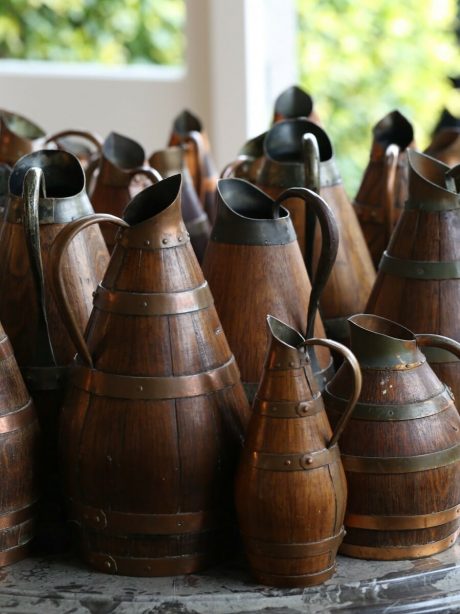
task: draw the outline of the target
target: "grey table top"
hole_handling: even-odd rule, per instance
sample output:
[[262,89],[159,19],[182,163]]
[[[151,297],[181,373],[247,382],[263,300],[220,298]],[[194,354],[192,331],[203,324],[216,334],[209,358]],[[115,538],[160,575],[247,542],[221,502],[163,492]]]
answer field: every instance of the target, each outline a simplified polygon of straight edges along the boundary
[[275,589],[254,584],[247,569],[241,562],[222,565],[196,575],[162,578],[134,578],[108,575],[91,571],[72,556],[31,558],[0,570],[0,614],[10,614],[221,614],[266,612],[270,614],[323,613],[348,613],[363,612],[388,614],[401,612],[420,613],[460,613],[460,545],[456,544],[444,553],[425,559],[395,562],[372,562],[338,556],[337,574],[323,585],[306,589]]

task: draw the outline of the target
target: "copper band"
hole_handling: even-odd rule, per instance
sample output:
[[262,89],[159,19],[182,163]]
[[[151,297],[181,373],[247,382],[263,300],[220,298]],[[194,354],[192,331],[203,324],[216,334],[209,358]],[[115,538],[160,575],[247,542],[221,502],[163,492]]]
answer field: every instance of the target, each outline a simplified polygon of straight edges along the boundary
[[126,248],[146,250],[148,251],[176,247],[183,245],[190,241],[188,232],[183,221],[180,224],[172,223],[170,228],[166,227],[161,230],[148,227],[144,227],[140,225],[122,229],[119,232],[119,244]]
[[[5,434],[22,428],[35,421],[36,420],[36,416],[33,404],[31,399],[29,399],[28,403],[23,407],[15,412],[0,416],[0,434]],[[0,524],[1,522],[2,515],[0,516]]]
[[4,551],[0,551],[0,567],[6,566],[15,563],[24,558],[28,555],[28,543],[20,546],[9,549]]
[[253,411],[260,415],[276,418],[306,418],[316,414],[324,410],[324,405],[320,393],[317,393],[315,397],[309,401],[295,402],[281,401],[275,402],[260,400],[257,396],[254,403]]
[[9,358],[13,355],[13,350],[10,342],[7,336],[4,336],[0,341],[0,362]]
[[385,531],[390,530],[410,530],[428,528],[438,526],[455,520],[460,519],[460,505],[442,511],[419,515],[391,515],[387,516],[381,515],[364,515],[351,513],[347,513],[345,517],[345,523],[349,528],[368,529],[372,529]]
[[427,454],[413,456],[399,457],[361,457],[342,454],[342,460],[345,470],[349,472],[366,473],[375,473],[394,474],[424,471],[441,467],[457,462],[460,458],[460,443],[450,448]]
[[249,554],[277,558],[306,558],[323,554],[335,553],[343,539],[345,532],[343,528],[337,535],[316,542],[298,543],[274,543],[248,537],[243,535],[244,542]]
[[290,587],[297,586],[302,587],[311,586],[323,583],[335,573],[336,566],[335,561],[332,566],[320,572],[302,575],[285,575],[269,574],[257,569],[252,569],[259,582],[270,585],[277,586],[285,586]]
[[320,188],[326,188],[341,184],[342,180],[341,176],[335,161],[335,157],[331,157],[328,161],[320,162]]
[[94,295],[94,306],[103,311],[120,314],[143,316],[166,315],[188,313],[207,308],[213,304],[213,299],[208,285],[205,281],[203,284],[191,290],[181,292],[161,293],[139,293],[109,290],[100,285]]
[[146,514],[119,512],[99,509],[94,507],[81,505],[74,502],[72,506],[72,519],[83,525],[94,529],[103,530],[116,534],[120,533],[125,535],[134,534],[171,534],[194,533],[209,530],[220,527],[225,523],[225,517],[223,517],[222,510],[209,510],[192,513],[162,514]]
[[[39,224],[63,224],[88,215],[94,214],[94,210],[84,189],[81,192],[70,197],[46,198],[40,197],[38,209]],[[14,224],[23,224],[24,208],[22,196],[17,196],[10,194],[8,209],[6,213],[5,221]]]
[[84,556],[90,565],[106,573],[111,573],[123,575],[140,576],[168,576],[194,573],[202,569],[215,561],[215,556],[207,554],[197,554],[185,556],[154,558],[135,558],[112,556],[108,554],[87,552]]
[[412,260],[391,256],[385,251],[379,264],[379,270],[388,274],[400,277],[417,279],[430,280],[460,279],[460,261],[420,261]]
[[142,400],[174,399],[199,396],[212,393],[237,383],[240,375],[233,355],[228,362],[213,370],[192,375],[161,377],[144,377],[128,376],[108,373],[81,366],[74,367],[71,375],[74,386],[95,395],[113,398],[120,398]]
[[300,454],[275,454],[260,452],[252,452],[250,456],[252,463],[250,464],[258,469],[272,471],[299,471],[316,469],[339,461],[340,457],[340,453],[337,445],[333,445],[330,449],[326,448],[315,452]]
[[[406,404],[383,404],[357,403],[352,415],[353,419],[377,421],[395,421],[410,420],[422,418],[437,414],[451,407],[454,407],[454,403],[451,393],[446,386],[440,393],[423,401]],[[345,407],[349,401],[333,394],[326,388],[323,393],[325,400],[329,399],[335,404]],[[331,404],[328,404],[328,408],[340,413],[342,412]]]
[[0,530],[9,529],[22,523],[33,519],[35,512],[36,502],[34,502],[29,505],[16,511],[6,514],[0,515]]
[[452,546],[455,542],[458,536],[460,529],[459,529],[444,539],[426,544],[402,547],[373,547],[350,544],[343,541],[339,549],[339,553],[358,558],[380,560],[395,560],[427,557],[440,552]]

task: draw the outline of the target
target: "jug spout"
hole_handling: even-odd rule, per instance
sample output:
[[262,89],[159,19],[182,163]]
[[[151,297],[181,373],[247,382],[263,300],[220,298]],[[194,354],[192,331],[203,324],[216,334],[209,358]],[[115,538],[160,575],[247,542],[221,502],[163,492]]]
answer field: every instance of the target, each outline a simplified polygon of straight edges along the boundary
[[274,121],[277,122],[283,119],[303,117],[307,118],[313,113],[313,99],[308,93],[298,86],[294,85],[284,90],[276,99],[274,107]]
[[267,315],[267,324],[270,337],[270,343],[265,362],[265,369],[270,370],[277,370],[296,369],[304,367],[309,361],[305,351],[305,338],[296,330],[272,315]]
[[409,168],[409,199],[405,208],[415,208],[427,210],[450,210],[458,208],[459,204],[457,191],[453,180],[449,181],[449,175],[450,167],[443,163],[427,155],[413,150],[408,150]]
[[104,158],[112,163],[116,167],[125,170],[143,166],[145,159],[145,153],[143,148],[135,141],[129,138],[115,132],[111,132],[104,142],[102,150]]

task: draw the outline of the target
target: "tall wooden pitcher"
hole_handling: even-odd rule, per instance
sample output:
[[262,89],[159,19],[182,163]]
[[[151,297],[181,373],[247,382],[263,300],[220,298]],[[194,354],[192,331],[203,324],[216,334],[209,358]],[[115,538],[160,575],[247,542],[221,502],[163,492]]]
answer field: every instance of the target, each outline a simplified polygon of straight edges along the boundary
[[[118,216],[122,215],[124,209],[131,199],[130,187],[134,180],[142,176],[147,178],[151,182],[155,183],[161,179],[161,175],[154,169],[145,164],[145,153],[142,147],[135,140],[113,132],[105,139],[98,162],[93,165],[94,175],[90,184],[89,194],[96,213],[108,213]],[[111,226],[103,226],[102,233],[110,252],[114,248],[116,229]]]
[[[391,319],[420,333],[427,332],[440,334],[460,340],[460,315],[457,307],[460,303],[460,202],[455,180],[448,166],[426,155],[409,150],[409,196],[399,222],[394,232],[387,250],[383,255],[377,278],[367,306],[367,311]],[[426,354],[431,366],[440,379],[452,388],[455,398],[460,398],[460,361],[450,354],[441,350],[428,348]]]
[[[231,347],[236,357],[248,397],[252,402],[263,368],[267,335],[265,319],[269,312],[299,329],[306,330],[319,336],[325,336],[320,318],[316,316],[317,302],[336,256],[338,237],[334,216],[324,201],[314,193],[302,188],[287,190],[275,201],[253,185],[241,179],[223,179],[218,182],[217,216],[203,263],[203,270],[212,290],[219,315]],[[321,261],[311,287],[289,213],[281,204],[289,198],[298,198],[312,208],[320,222],[324,238]],[[332,376],[333,368],[329,351],[320,350],[313,369],[321,387]]]
[[[359,367],[351,351],[336,342],[320,339],[305,340],[298,332],[272,316],[268,316],[269,340],[264,372],[255,399],[236,482],[236,500],[240,528],[251,570],[259,582],[280,587],[309,586],[323,582],[334,574],[336,553],[344,535],[343,523],[347,496],[347,487],[337,442],[360,394],[361,378]],[[338,350],[349,363],[353,373],[353,393],[341,422],[332,434],[317,383],[313,374],[307,348],[315,345],[325,346],[332,350]]]
[[353,203],[375,266],[377,267],[381,257],[388,244],[395,225],[399,218],[407,198],[408,174],[407,149],[415,147],[413,125],[398,111],[393,111],[382,118],[373,128],[373,138],[369,162],[366,168],[358,191]]
[[[71,223],[54,241],[52,253],[58,299],[78,351],[61,420],[61,449],[65,488],[71,517],[78,523],[80,544],[85,560],[97,570],[135,576],[157,576],[196,572],[223,555],[232,524],[232,484],[249,410],[237,368],[214,307],[212,296],[198,264],[181,216],[180,174],[149,187],[135,197],[125,210],[124,220],[101,214]],[[106,274],[95,294],[93,309],[84,340],[76,323],[64,276],[63,258],[70,240],[86,227],[106,220],[116,222],[121,228]]]
[[[274,198],[289,187],[302,186],[318,191],[331,208],[337,221],[340,239],[337,258],[320,300],[320,308],[328,337],[346,342],[348,331],[346,320],[348,316],[363,310],[375,278],[374,268],[355,213],[345,193],[340,175],[336,165],[331,142],[325,131],[315,124],[303,119],[281,121],[268,130],[264,143],[264,157],[257,176],[256,185]],[[297,235],[310,273],[314,270],[319,257],[321,240],[320,233],[314,231],[313,219],[307,217],[299,201],[292,199],[285,204],[292,216]]]
[[[460,344],[442,336],[427,334],[417,335],[396,323],[373,315],[360,314],[350,317],[351,347],[361,367],[363,380],[361,397],[341,438],[340,445],[349,491],[345,520],[346,534],[340,552],[354,557],[386,560],[416,558],[432,555],[452,546],[460,530],[460,419],[450,391],[436,376],[420,350],[430,347],[453,352],[458,357],[460,353]],[[342,421],[350,392],[350,367],[344,363],[324,392],[324,402],[332,424]]]

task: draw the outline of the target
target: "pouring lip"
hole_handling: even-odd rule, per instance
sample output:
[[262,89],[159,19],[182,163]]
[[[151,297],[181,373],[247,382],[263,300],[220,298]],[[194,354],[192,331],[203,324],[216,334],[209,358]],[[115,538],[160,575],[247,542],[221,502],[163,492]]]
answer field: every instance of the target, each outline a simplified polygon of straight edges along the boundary
[[[123,212],[122,219],[127,222],[130,226],[134,226],[164,213],[172,208],[180,197],[182,181],[181,173],[177,173],[158,182],[146,188],[137,194],[128,204]],[[151,197],[155,196],[165,200],[157,205],[154,210],[150,210],[146,216],[144,213],[145,206],[144,202],[151,203]],[[155,192],[161,193],[156,195]],[[171,193],[167,192],[171,189]]]
[[[20,138],[34,140],[46,137],[45,131],[37,124],[21,114],[4,109],[0,109],[0,118],[5,124],[10,132]],[[31,131],[27,133],[18,132],[12,124],[13,119],[17,119],[25,125]]]
[[422,181],[437,189],[442,191],[449,195],[458,196],[458,193],[450,190],[445,186],[440,185],[422,173],[420,167],[420,163],[425,160],[430,162],[431,165],[435,168],[437,167],[440,171],[444,171],[444,175],[450,170],[449,166],[427,154],[412,149],[408,149],[407,152],[410,170],[412,172]]
[[294,118],[301,117],[303,115],[296,115],[287,112],[290,106],[296,107],[299,103],[306,105],[307,116],[311,114],[313,109],[313,100],[311,95],[302,88],[296,84],[293,84],[281,92],[276,99],[274,105],[275,111],[287,118]]
[[[299,349],[305,342],[305,338],[295,329],[286,323],[272,315],[268,314],[266,317],[266,322],[273,337],[282,345],[289,349]],[[294,340],[298,341],[298,343],[291,342],[281,336],[283,332]]]
[[[396,341],[412,341],[416,344],[416,338],[414,334],[411,330],[392,320],[374,314],[366,313],[358,313],[346,319],[355,327],[365,332],[369,332],[382,338],[389,338]],[[373,322],[394,330],[394,334],[373,329],[363,323],[368,322]],[[400,332],[399,336],[396,336],[398,330]]]
[[[145,152],[143,148],[138,142],[131,138],[116,132],[112,130],[106,138],[103,144],[102,149],[104,156],[113,164],[119,167],[123,170],[130,170],[133,168],[143,165],[145,160]],[[130,148],[128,150],[123,152],[123,155],[117,155],[117,147],[125,145]]]
[[[334,151],[332,143],[327,133],[322,127],[306,118],[290,118],[282,120],[274,124],[266,133],[263,143],[263,148],[264,156],[271,161],[281,165],[297,165],[303,161],[302,136],[307,133],[311,133],[317,139],[320,157],[320,164],[326,163],[334,159]],[[286,160],[274,158],[270,153],[269,149],[271,145],[270,141],[274,139],[278,133],[287,130],[294,130],[301,127],[302,131],[299,135],[299,139],[299,161],[295,160]]]
[[[275,201],[259,188],[248,181],[240,178],[224,178],[218,180],[216,188],[219,199],[232,214],[241,219],[247,221],[261,221],[276,222],[278,223],[283,222],[290,217],[289,211],[281,205],[279,207],[280,215],[278,218],[268,217],[254,217],[242,214],[228,204],[226,198],[223,193],[223,186],[234,184],[239,189],[241,188],[257,195],[266,202],[267,208],[271,206],[272,208]],[[257,208],[261,208],[259,204]]]

